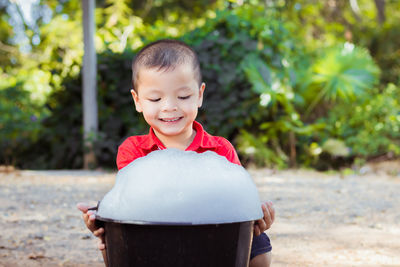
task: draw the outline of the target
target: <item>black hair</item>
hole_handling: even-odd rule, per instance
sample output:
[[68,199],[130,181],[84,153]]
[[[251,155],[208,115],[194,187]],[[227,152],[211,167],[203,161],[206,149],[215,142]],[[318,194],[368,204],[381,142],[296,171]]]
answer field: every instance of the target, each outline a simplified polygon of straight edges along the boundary
[[194,50],[184,42],[176,40],[164,39],[149,44],[140,50],[132,62],[132,80],[133,88],[137,93],[137,85],[139,70],[144,67],[147,68],[157,68],[164,71],[173,70],[177,65],[188,63],[192,65],[195,78],[200,86],[202,80],[199,60]]

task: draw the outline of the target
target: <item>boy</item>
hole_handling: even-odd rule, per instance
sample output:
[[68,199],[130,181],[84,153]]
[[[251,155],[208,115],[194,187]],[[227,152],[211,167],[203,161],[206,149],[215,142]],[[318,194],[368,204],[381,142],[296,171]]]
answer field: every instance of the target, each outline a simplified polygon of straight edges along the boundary
[[[152,151],[160,149],[173,148],[201,153],[210,150],[227,158],[230,162],[240,165],[237,153],[229,141],[224,138],[209,135],[195,119],[199,108],[202,104],[205,85],[202,81],[199,62],[196,53],[188,46],[180,41],[170,40],[161,40],[148,45],[138,53],[132,65],[132,72],[133,88],[131,92],[137,111],[143,114],[145,120],[150,126],[149,135],[131,136],[124,141],[118,149],[117,162],[118,169],[121,169],[137,158],[145,156]],[[265,217],[259,220],[255,226],[250,259],[250,267],[261,267],[270,266],[271,260],[271,248],[270,241],[264,231],[270,227],[274,220],[275,212],[271,203],[267,202],[261,206]],[[99,246],[105,256],[104,233],[104,228],[97,228],[94,224],[95,217],[93,211],[88,211],[88,207],[82,204],[78,204],[78,208],[82,211],[84,220],[88,228],[101,240]]]

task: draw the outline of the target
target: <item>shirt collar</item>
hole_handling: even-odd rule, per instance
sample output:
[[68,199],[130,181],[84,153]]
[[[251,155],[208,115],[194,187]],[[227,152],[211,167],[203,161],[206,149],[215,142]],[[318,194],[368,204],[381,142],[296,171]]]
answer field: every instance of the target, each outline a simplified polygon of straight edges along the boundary
[[[196,136],[190,145],[185,149],[188,151],[196,151],[199,147],[206,148],[213,148],[221,146],[221,144],[217,142],[214,138],[205,131],[200,123],[193,121],[193,128],[196,132]],[[158,138],[155,134],[153,129],[154,128],[150,127],[149,134],[144,138],[142,142],[138,144],[141,148],[149,150],[153,150],[157,148],[160,149],[167,149],[164,145]]]
[[221,146],[213,137],[204,130],[201,124],[195,121],[193,123],[193,128],[196,132],[196,135],[193,141],[188,147],[186,150],[195,151],[199,148],[214,148],[220,146]]

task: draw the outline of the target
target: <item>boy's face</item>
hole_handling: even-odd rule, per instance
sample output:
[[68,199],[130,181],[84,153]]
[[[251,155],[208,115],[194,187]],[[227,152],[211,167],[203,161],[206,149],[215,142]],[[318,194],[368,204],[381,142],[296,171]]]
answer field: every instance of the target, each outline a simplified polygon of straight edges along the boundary
[[170,71],[158,71],[157,68],[144,68],[139,71],[137,85],[137,92],[131,90],[137,111],[142,112],[145,120],[154,130],[158,137],[179,137],[186,138],[192,134],[192,124],[197,115],[198,109],[202,104],[203,94],[205,87],[204,83],[199,87],[194,75],[192,68],[189,64],[183,64]]

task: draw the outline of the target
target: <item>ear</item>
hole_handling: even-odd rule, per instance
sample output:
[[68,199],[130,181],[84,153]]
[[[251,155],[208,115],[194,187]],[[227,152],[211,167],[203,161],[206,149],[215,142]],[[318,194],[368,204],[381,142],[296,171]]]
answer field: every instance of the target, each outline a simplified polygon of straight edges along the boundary
[[138,95],[134,89],[131,89],[132,99],[133,97],[134,102],[137,112],[140,112],[138,113],[142,112],[142,109],[141,104],[140,104]]
[[199,91],[198,106],[199,107],[203,106],[202,105],[203,100],[203,96],[205,88],[205,83],[202,83],[200,88]]

